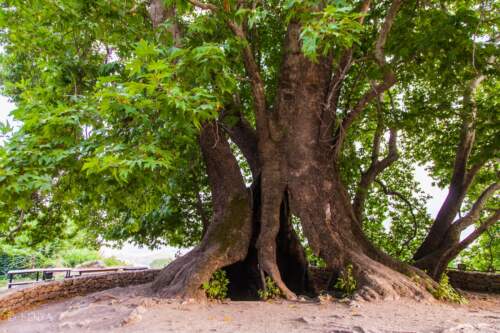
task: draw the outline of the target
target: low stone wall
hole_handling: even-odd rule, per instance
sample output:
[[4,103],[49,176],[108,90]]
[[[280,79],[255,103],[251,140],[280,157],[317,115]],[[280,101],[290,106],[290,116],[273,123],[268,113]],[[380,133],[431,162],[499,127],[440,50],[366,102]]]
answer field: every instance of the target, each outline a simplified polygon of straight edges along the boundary
[[7,294],[0,297],[0,315],[8,313],[13,313],[18,312],[37,304],[47,302],[53,300],[88,294],[94,292],[117,287],[122,287],[152,282],[160,270],[152,269],[147,270],[99,274],[70,278],[58,281],[46,282],[40,283],[33,286],[17,290],[9,291]]
[[463,271],[455,270],[448,270],[447,273],[450,282],[453,287],[464,290],[482,292],[487,292],[500,293],[500,274],[496,273],[474,272]]
[[[450,282],[452,286],[461,290],[483,292],[496,293],[500,293],[500,274],[496,273],[477,272],[471,271],[449,270],[447,272]],[[327,268],[310,267],[309,273],[314,287],[317,292],[328,289],[328,284],[331,273]]]

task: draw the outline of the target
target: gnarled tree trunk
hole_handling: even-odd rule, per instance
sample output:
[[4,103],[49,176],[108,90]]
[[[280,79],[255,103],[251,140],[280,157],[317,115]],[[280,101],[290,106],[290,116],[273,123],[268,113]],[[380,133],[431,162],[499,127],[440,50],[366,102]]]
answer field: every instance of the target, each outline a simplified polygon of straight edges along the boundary
[[200,286],[208,280],[216,270],[245,259],[249,247],[252,234],[252,219],[251,196],[244,183],[238,164],[222,131],[216,123],[210,123],[203,126],[199,139],[204,159],[212,193],[213,218],[200,244],[188,253],[169,264],[160,274],[153,284],[153,290],[165,297],[204,297]]
[[461,233],[468,227],[479,221],[481,213],[486,203],[500,188],[500,181],[496,181],[486,188],[479,196],[468,213],[459,219],[455,220],[474,178],[486,161],[481,161],[469,166],[471,154],[475,140],[476,130],[477,107],[474,99],[476,91],[485,76],[479,73],[469,84],[465,90],[464,99],[464,104],[462,108],[462,125],[459,142],[457,147],[448,194],[435,219],[424,241],[414,255],[415,266],[425,270],[435,281],[439,280],[450,262],[464,249],[475,240],[492,225],[498,221],[500,216],[499,208],[482,221],[479,226],[464,239],[460,240]]
[[[307,285],[306,263],[304,253],[290,223],[290,213],[300,218],[303,230],[313,251],[325,260],[327,264],[337,275],[349,264],[353,266],[362,296],[368,298],[408,296],[418,298],[430,297],[426,289],[410,280],[417,275],[432,286],[423,272],[395,260],[375,248],[364,236],[338,169],[340,151],[348,129],[370,101],[378,97],[395,83],[395,76],[385,62],[383,48],[393,21],[402,1],[394,0],[377,39],[374,55],[383,73],[383,80],[365,93],[352,110],[341,119],[335,114],[344,77],[351,65],[353,50],[349,49],[342,55],[339,68],[332,70],[333,59],[331,55],[312,61],[302,54],[300,40],[301,25],[293,20],[289,25],[284,44],[284,56],[274,105],[270,109],[266,104],[265,88],[250,46],[243,46],[243,58],[252,91],[256,124],[255,132],[242,118],[234,127],[225,129],[249,162],[256,183],[252,186],[253,201],[245,187],[237,164],[223,135],[218,136],[215,123],[204,126],[200,141],[212,190],[214,212],[213,219],[200,245],[165,268],[152,287],[165,296],[199,296],[201,284],[207,281],[215,270],[225,267],[231,280],[230,287],[233,294],[251,295],[259,285],[258,279],[262,272],[270,276],[288,299],[296,299],[295,292],[301,292]],[[227,24],[238,38],[245,39],[245,28],[230,20]],[[217,6],[204,4],[205,10],[217,11]],[[363,2],[362,11],[367,11],[370,4],[369,0]]]
[[[265,288],[262,283],[259,264],[257,257],[256,241],[260,232],[261,202],[260,204],[261,190],[259,177],[250,189],[246,188],[236,160],[231,151],[223,130],[214,122],[205,125],[200,133],[200,143],[212,192],[213,217],[200,244],[188,253],[169,264],[160,274],[153,284],[152,289],[164,297],[203,298],[202,284],[208,281],[214,272],[224,268],[227,273],[229,281],[229,297],[236,299],[253,299],[258,298],[257,290]],[[308,291],[307,263],[304,251],[292,226],[286,198],[281,202],[279,232],[275,241],[279,267],[286,275],[285,281],[295,292],[303,293]]]

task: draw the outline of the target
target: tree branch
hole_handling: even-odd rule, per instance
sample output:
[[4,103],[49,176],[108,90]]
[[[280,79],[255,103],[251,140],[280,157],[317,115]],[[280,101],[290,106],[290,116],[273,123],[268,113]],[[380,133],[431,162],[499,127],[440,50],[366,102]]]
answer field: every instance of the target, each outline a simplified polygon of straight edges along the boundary
[[473,242],[484,232],[491,226],[500,220],[500,209],[497,209],[494,213],[478,226],[474,231],[465,238],[457,245],[453,249],[451,255],[455,256],[467,247]]
[[204,10],[214,11],[214,12],[218,10],[218,7],[214,5],[209,3],[205,3],[201,1],[195,0],[188,0],[188,2],[192,4],[194,6]]
[[[329,131],[336,118],[336,109],[337,109],[341,91],[345,77],[352,65],[352,61],[355,45],[353,44],[350,48],[344,51],[340,58],[339,65],[335,71],[330,81],[322,119],[324,124],[321,130],[321,138],[329,137]],[[360,7],[359,11],[362,15],[359,19],[359,23],[363,25],[365,15],[370,9],[371,0],[364,0]]]
[[[237,24],[236,22],[229,20],[227,23],[229,27],[233,32],[236,37],[244,41],[243,54],[244,66],[250,81],[256,118],[257,130],[264,129],[266,128],[265,123],[266,103],[264,82],[262,80],[259,68],[255,60],[250,44],[243,27]],[[218,7],[212,4],[203,2],[196,0],[187,0],[193,5],[201,9],[216,12],[220,10]]]
[[241,113],[238,105],[233,105],[226,108],[221,114],[221,120],[224,120],[227,116],[237,117],[237,121],[232,126],[222,123],[221,125],[234,143],[238,146],[248,163],[255,180],[260,172],[260,161],[258,151],[257,135],[254,129]]
[[363,211],[367,194],[370,187],[375,180],[380,174],[397,160],[399,156],[397,148],[397,130],[393,128],[390,129],[390,134],[388,146],[388,153],[386,157],[379,161],[380,142],[383,132],[383,120],[380,115],[374,137],[372,152],[371,163],[368,169],[362,173],[360,181],[353,202],[353,208],[359,223],[362,223]]
[[485,75],[478,75],[471,81],[464,94],[464,105],[462,113],[462,118],[463,118],[460,136],[460,140],[455,157],[453,173],[451,183],[458,187],[463,187],[466,183],[470,184],[474,176],[482,165],[477,164],[471,168],[471,170],[467,173],[467,163],[469,159],[475,139],[475,127],[477,116],[477,107],[474,98],[475,93],[480,83],[485,79]]
[[469,226],[473,224],[479,218],[480,214],[489,198],[491,198],[495,192],[500,189],[500,181],[497,181],[486,188],[481,194],[473,205],[469,212],[466,215],[455,222],[452,225],[460,231],[465,229]]
[[384,47],[396,16],[402,4],[403,0],[393,0],[390,7],[378,36],[375,46],[374,57],[381,68],[383,72],[383,80],[379,84],[372,87],[372,89],[368,90],[349,113],[345,116],[334,137],[335,141],[335,156],[339,156],[344,141],[347,134],[347,130],[363,111],[368,103],[391,87],[396,83],[396,76],[385,60]]
[[247,74],[249,77],[251,86],[256,118],[257,130],[258,132],[261,128],[265,128],[265,123],[266,103],[264,83],[261,77],[259,68],[256,62],[245,33],[242,27],[230,20],[228,24],[235,36],[245,41],[245,45],[243,48],[243,56],[244,64]]
[[376,183],[380,185],[383,191],[386,195],[390,195],[395,196],[401,199],[408,207],[410,211],[410,213],[412,217],[414,229],[413,232],[413,236],[408,239],[403,245],[404,246],[408,245],[417,235],[418,228],[418,224],[417,219],[415,215],[412,203],[402,194],[400,192],[392,190],[389,190],[385,184],[381,181],[377,180],[375,180]]
[[474,179],[476,175],[488,160],[484,159],[472,165],[466,173],[465,179],[464,182],[465,187],[468,189],[470,185]]
[[21,210],[19,219],[17,225],[12,229],[5,233],[0,233],[0,239],[4,238],[5,239],[12,240],[13,236],[20,231],[24,224],[24,214],[25,216],[24,210]]
[[[156,29],[164,22],[168,19],[175,18],[176,14],[175,6],[165,7],[162,0],[151,0],[148,10],[151,20],[153,24],[153,28]],[[181,32],[178,24],[174,21],[170,27],[169,26],[169,31],[172,35],[175,47],[180,45]]]
[[467,166],[475,139],[475,127],[477,115],[477,107],[474,100],[475,93],[481,82],[485,79],[485,75],[479,74],[474,79],[469,82],[464,94],[464,104],[462,110],[462,121],[460,137],[460,141],[457,147],[453,169],[447,196],[438,213],[425,240],[415,254],[413,259],[417,260],[436,250],[447,233],[459,211],[468,190],[475,176],[482,166],[486,161],[474,164],[467,172]]

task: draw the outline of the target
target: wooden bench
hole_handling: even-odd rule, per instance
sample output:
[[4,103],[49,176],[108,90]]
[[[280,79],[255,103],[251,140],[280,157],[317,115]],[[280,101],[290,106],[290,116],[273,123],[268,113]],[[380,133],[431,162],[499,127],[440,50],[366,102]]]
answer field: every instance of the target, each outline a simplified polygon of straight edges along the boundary
[[71,272],[71,276],[80,276],[84,274],[101,273],[112,272],[127,271],[144,270],[150,268],[146,266],[131,267],[129,266],[117,266],[117,267],[95,268],[88,268],[72,269]]
[[[53,273],[65,273],[65,278],[71,278],[77,276],[81,276],[84,274],[90,274],[103,273],[125,271],[129,271],[144,270],[150,268],[146,266],[139,266],[135,267],[127,266],[119,266],[117,267],[95,268],[81,268],[77,269],[67,268],[46,268],[34,269],[16,270],[12,270],[7,272],[8,282],[8,286],[9,290],[12,286],[20,285],[24,285],[47,281],[52,279]],[[14,282],[13,280],[15,275],[33,274],[36,273],[36,280]],[[40,281],[40,273],[42,273],[42,278]]]
[[[42,278],[41,282],[51,280],[54,273],[65,273],[65,278],[71,277],[71,268],[44,268],[40,269],[35,269],[15,270],[11,270],[7,272],[8,282],[8,286],[9,290],[12,286],[19,285],[25,285],[40,282],[40,273],[42,273]],[[26,281],[13,282],[14,276],[17,275],[33,274],[36,273],[36,280]]]

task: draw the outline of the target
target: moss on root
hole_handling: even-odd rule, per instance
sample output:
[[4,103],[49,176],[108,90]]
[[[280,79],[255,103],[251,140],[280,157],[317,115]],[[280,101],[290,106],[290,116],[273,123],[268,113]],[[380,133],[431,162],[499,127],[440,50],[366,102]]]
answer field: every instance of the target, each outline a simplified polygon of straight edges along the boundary
[[250,225],[251,213],[251,209],[249,205],[249,198],[247,193],[241,193],[232,198],[231,198],[224,215],[222,227],[217,228],[217,231],[214,236],[215,241],[220,244],[222,248],[228,248],[236,242],[241,241],[239,237],[235,237],[235,233],[240,233],[241,229],[245,227],[245,222]]

